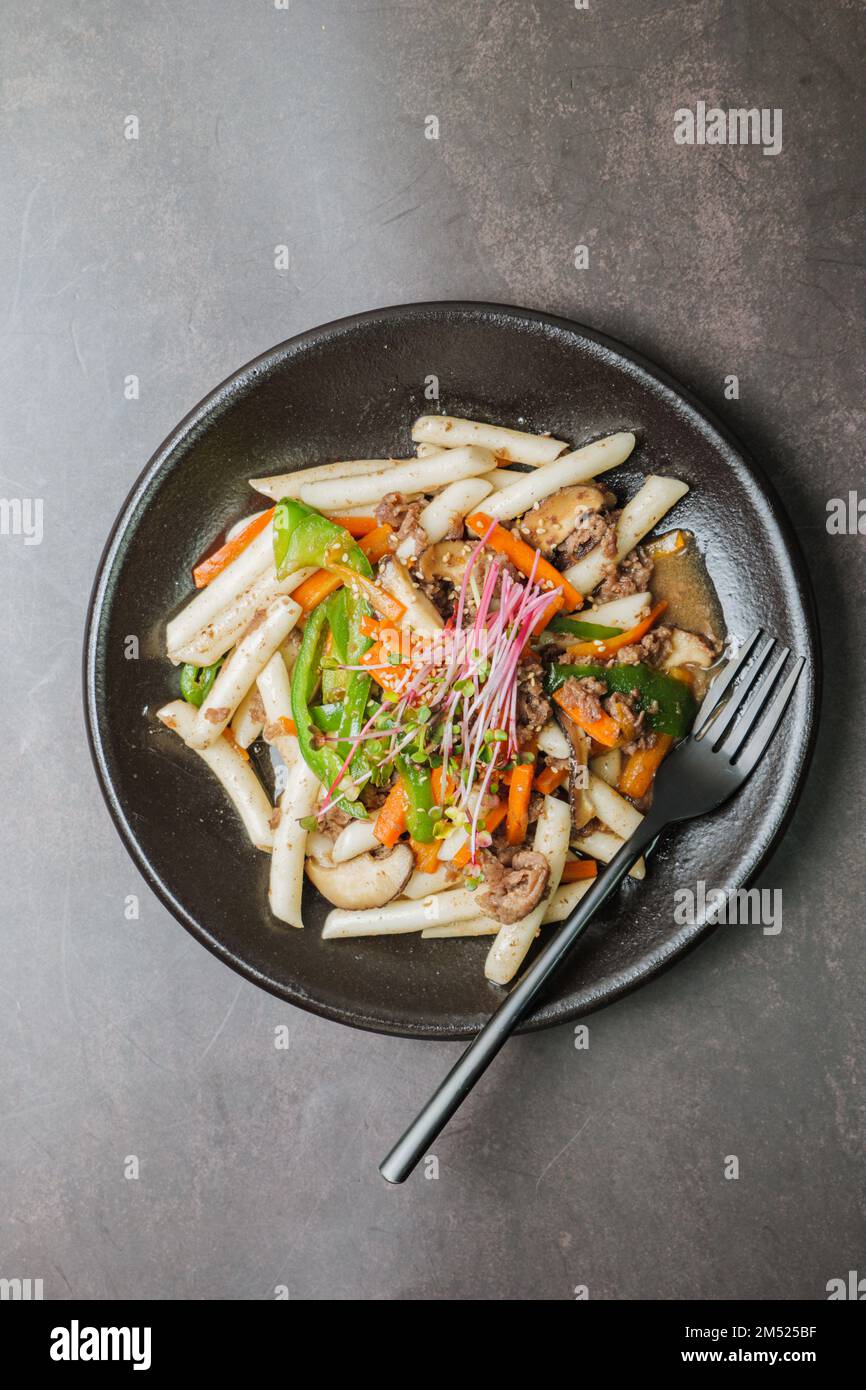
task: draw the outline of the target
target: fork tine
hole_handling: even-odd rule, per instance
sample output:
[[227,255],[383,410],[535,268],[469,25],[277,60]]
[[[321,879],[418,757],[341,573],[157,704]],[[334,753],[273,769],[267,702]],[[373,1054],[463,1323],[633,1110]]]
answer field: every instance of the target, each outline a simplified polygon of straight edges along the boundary
[[736,655],[712,683],[702,703],[692,729],[693,736],[698,734],[718,707],[719,703],[747,660],[755,644],[763,632],[762,628],[758,627],[745,640]]
[[721,745],[721,751],[733,761],[744,745],[754,725],[768,705],[776,681],[790,654],[790,648],[784,647],[756,688],[741,709],[739,719],[731,728]]
[[757,655],[741,681],[733,689],[727,706],[713,723],[709,731],[708,738],[712,740],[713,748],[716,752],[734,724],[738,714],[746,702],[746,696],[761,674],[768,658],[776,645],[774,638],[769,637],[764,649]]
[[769,744],[786,710],[805,664],[805,658],[800,657],[756,728],[752,731],[747,741],[739,751],[738,760],[735,765],[738,771],[745,777],[751,772]]

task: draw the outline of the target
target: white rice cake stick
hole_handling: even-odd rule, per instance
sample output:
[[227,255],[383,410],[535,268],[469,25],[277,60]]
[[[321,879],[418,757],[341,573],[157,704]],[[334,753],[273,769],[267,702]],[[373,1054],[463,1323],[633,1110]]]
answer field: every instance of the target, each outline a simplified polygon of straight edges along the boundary
[[301,608],[290,597],[282,595],[277,597],[261,618],[245,635],[220,670],[208,695],[198,711],[192,742],[198,750],[210,746],[219,738],[241,700],[257,679],[301,616]]
[[478,915],[478,900],[470,890],[458,888],[436,893],[417,899],[398,899],[382,907],[355,911],[335,909],[328,914],[322,934],[323,939],[342,939],[369,936],[394,935],[421,931],[428,926],[467,920]]
[[313,482],[383,473],[402,462],[408,461],[379,458],[352,460],[314,466],[286,473],[248,480],[252,488],[275,501],[287,497],[300,498],[302,487]]
[[412,428],[412,438],[417,443],[431,443],[448,449],[466,445],[477,445],[489,449],[501,459],[538,466],[550,463],[567,449],[567,444],[548,435],[541,435],[449,416],[427,415],[418,418]]
[[[477,507],[492,490],[489,481],[483,478],[467,478],[448,485],[420,513],[419,522],[432,544],[441,541],[452,528]],[[399,558],[406,558],[398,551]]]
[[157,712],[157,718],[169,728],[175,731],[203,760],[224,788],[238,813],[253,845],[258,849],[269,851],[273,844],[273,831],[270,823],[274,808],[248,760],[226,737],[219,738],[215,744],[205,749],[194,748],[191,741],[196,725],[197,710],[181,699],[169,703]]
[[495,465],[495,459],[489,450],[471,446],[444,453],[427,460],[416,459],[393,465],[388,472],[371,473],[349,478],[303,484],[300,490],[301,500],[320,510],[338,514],[343,507],[378,503],[386,492],[398,491],[406,495],[438,490],[453,482],[490,472]]
[[[598,830],[578,837],[574,842],[574,847],[583,853],[604,863],[609,863],[625,842],[620,836],[605,830]],[[630,870],[630,876],[638,880],[645,879],[645,861],[642,856]]]
[[500,522],[513,519],[527,511],[536,503],[565,487],[587,482],[602,472],[620,465],[628,458],[635,446],[635,436],[629,432],[621,432],[589,444],[560,458],[533,473],[524,475],[511,486],[498,492],[486,502],[485,511]]
[[311,568],[300,570],[282,580],[277,579],[272,559],[269,568],[262,572],[254,582],[220,612],[185,644],[170,651],[169,656],[175,663],[186,662],[201,666],[211,665],[236,644],[258,611],[268,608],[278,596],[289,594],[315,571]]

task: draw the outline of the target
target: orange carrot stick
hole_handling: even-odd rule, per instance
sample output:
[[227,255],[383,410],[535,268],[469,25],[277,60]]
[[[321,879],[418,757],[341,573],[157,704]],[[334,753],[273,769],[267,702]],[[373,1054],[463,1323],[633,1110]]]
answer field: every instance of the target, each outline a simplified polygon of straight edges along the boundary
[[[492,834],[507,816],[507,804],[501,801],[489,810],[484,820],[483,827],[484,832]],[[469,841],[456,853],[452,862],[459,867],[465,867],[470,861],[470,854]]]
[[327,570],[318,570],[293,591],[292,596],[305,613],[310,611],[341,586],[343,582],[341,578]]
[[193,577],[196,588],[206,587],[221,572],[231,563],[272,520],[275,508],[271,508],[249,522],[243,530],[195,567],[193,571]]
[[[583,602],[582,597],[558,570],[529,545],[513,535],[503,527],[497,524],[487,539],[486,544],[496,551],[503,554],[527,577],[532,573],[534,565],[536,581],[544,588],[561,590],[567,612],[579,608]],[[488,515],[478,512],[466,518],[464,525],[479,537],[484,537],[493,520]]]
[[392,532],[392,528],[387,525],[378,526],[360,540],[359,547],[364,553],[372,564],[376,563],[389,553],[388,539]]
[[574,859],[566,862],[561,878],[561,883],[570,883],[596,877],[597,873],[597,864],[595,860],[589,859]]
[[451,795],[457,786],[456,780],[451,776],[443,779],[444,768],[440,766],[431,769],[431,786],[435,805],[444,805],[447,797]]
[[588,720],[575,707],[568,705],[563,699],[560,691],[556,691],[553,697],[567,715],[587,733],[599,743],[609,748],[615,747],[619,739],[620,732],[619,724],[605,711],[596,721]]
[[379,526],[374,517],[358,516],[343,517],[339,516],[329,516],[329,520],[342,527],[355,538],[362,538],[373,532]]
[[[538,622],[533,630],[533,636],[536,637],[540,635],[548,625],[553,617],[563,608],[565,601],[564,595],[560,592],[555,595],[542,614]],[[529,649],[527,648],[524,653],[525,656]]]
[[544,794],[550,794],[565,783],[568,777],[567,769],[555,769],[551,767],[547,767],[538,774],[534,782],[534,790]]
[[332,568],[341,581],[357,588],[380,615],[393,623],[399,623],[405,615],[406,609],[403,604],[386,590],[341,563],[336,563]]
[[410,838],[409,842],[415,856],[416,868],[422,873],[435,873],[439,866],[439,854],[440,842],[422,843]]
[[660,764],[672,745],[673,737],[667,734],[658,734],[656,743],[650,748],[637,750],[629,756],[621,773],[618,785],[619,791],[633,799],[638,799],[646,794],[650,787]]
[[385,659],[386,655],[383,651],[381,642],[376,642],[369,650],[360,657],[360,664],[367,669],[372,677],[382,689],[390,691],[398,691],[406,675],[408,668],[407,664],[386,663]]
[[399,778],[390,790],[386,799],[379,811],[374,827],[374,835],[385,847],[392,848],[406,828],[406,800],[402,782]]
[[521,844],[527,832],[529,807],[534,771],[533,764],[521,764],[513,770],[509,791],[506,825],[506,840],[511,845]]
[[652,610],[648,616],[631,629],[615,637],[602,640],[590,640],[579,643],[570,649],[568,658],[573,659],[583,657],[598,657],[605,658],[613,655],[623,647],[639,641],[650,629],[668,606],[667,601],[661,601]]
[[[343,575],[323,569],[317,571],[306,580],[291,595],[304,612],[309,612],[344,583]],[[359,547],[365,554],[371,563],[375,563],[388,552],[387,538],[392,528],[383,525],[371,532],[359,542]],[[356,580],[360,577],[346,566],[346,573]]]

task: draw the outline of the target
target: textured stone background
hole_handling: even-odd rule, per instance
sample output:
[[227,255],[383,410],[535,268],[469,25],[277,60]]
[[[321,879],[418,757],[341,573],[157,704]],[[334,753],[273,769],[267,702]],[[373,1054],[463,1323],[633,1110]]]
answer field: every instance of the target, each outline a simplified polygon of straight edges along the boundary
[[[0,1276],[43,1277],[46,1297],[271,1298],[282,1283],[295,1298],[557,1298],[586,1283],[593,1298],[824,1298],[826,1280],[863,1265],[863,740],[850,734],[863,697],[863,537],[826,535],[826,500],[863,486],[864,68],[866,21],[860,0],[592,0],[586,12],[566,0],[306,0],[191,3],[7,0],[3,8],[3,198],[0,207],[0,491],[45,499],[44,544],[2,535],[3,902],[0,983]],[[112,829],[89,764],[80,714],[79,652],[89,582],[119,501],[169,428],[213,385],[261,349],[314,324],[386,302],[449,297],[502,299],[570,315],[631,343],[691,386],[741,435],[777,482],[810,561],[826,635],[826,705],[816,764],[794,822],[761,883],[785,890],[782,936],[728,927],[663,978],[590,1020],[590,1051],[576,1052],[569,1028],[514,1041],[437,1146],[442,1177],[388,1190],[375,1171],[384,1150],[459,1048],[364,1036],[292,1010],[238,979],[188,938],[146,890]],[[696,101],[783,108],[784,151],[676,147],[672,111]],[[739,374],[740,401],[722,399],[725,374]],[[128,893],[141,895],[141,921],[123,920]],[[740,1181],[723,1180],[725,1155],[740,1156]],[[274,271],[277,243],[291,247],[290,271]],[[590,246],[590,269],[572,268],[575,244]],[[289,1025],[290,1051],[274,1050],[273,1028]],[[140,400],[124,400],[124,377],[140,376]],[[126,115],[140,117],[139,141],[122,138]],[[428,114],[442,123],[438,143],[422,135]],[[122,1175],[128,1154],[141,1159],[138,1182]]]

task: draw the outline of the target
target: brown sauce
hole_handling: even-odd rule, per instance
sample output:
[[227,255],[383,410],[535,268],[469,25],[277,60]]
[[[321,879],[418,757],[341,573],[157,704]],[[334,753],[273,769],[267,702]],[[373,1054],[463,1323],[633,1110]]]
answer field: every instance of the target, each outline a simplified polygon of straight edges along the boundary
[[[693,533],[682,531],[686,545],[678,551],[658,551],[653,554],[654,569],[650,587],[655,602],[666,600],[668,607],[661,621],[665,624],[712,637],[723,643],[727,634],[721,604]],[[700,699],[709,682],[709,673],[696,669],[695,693]]]

